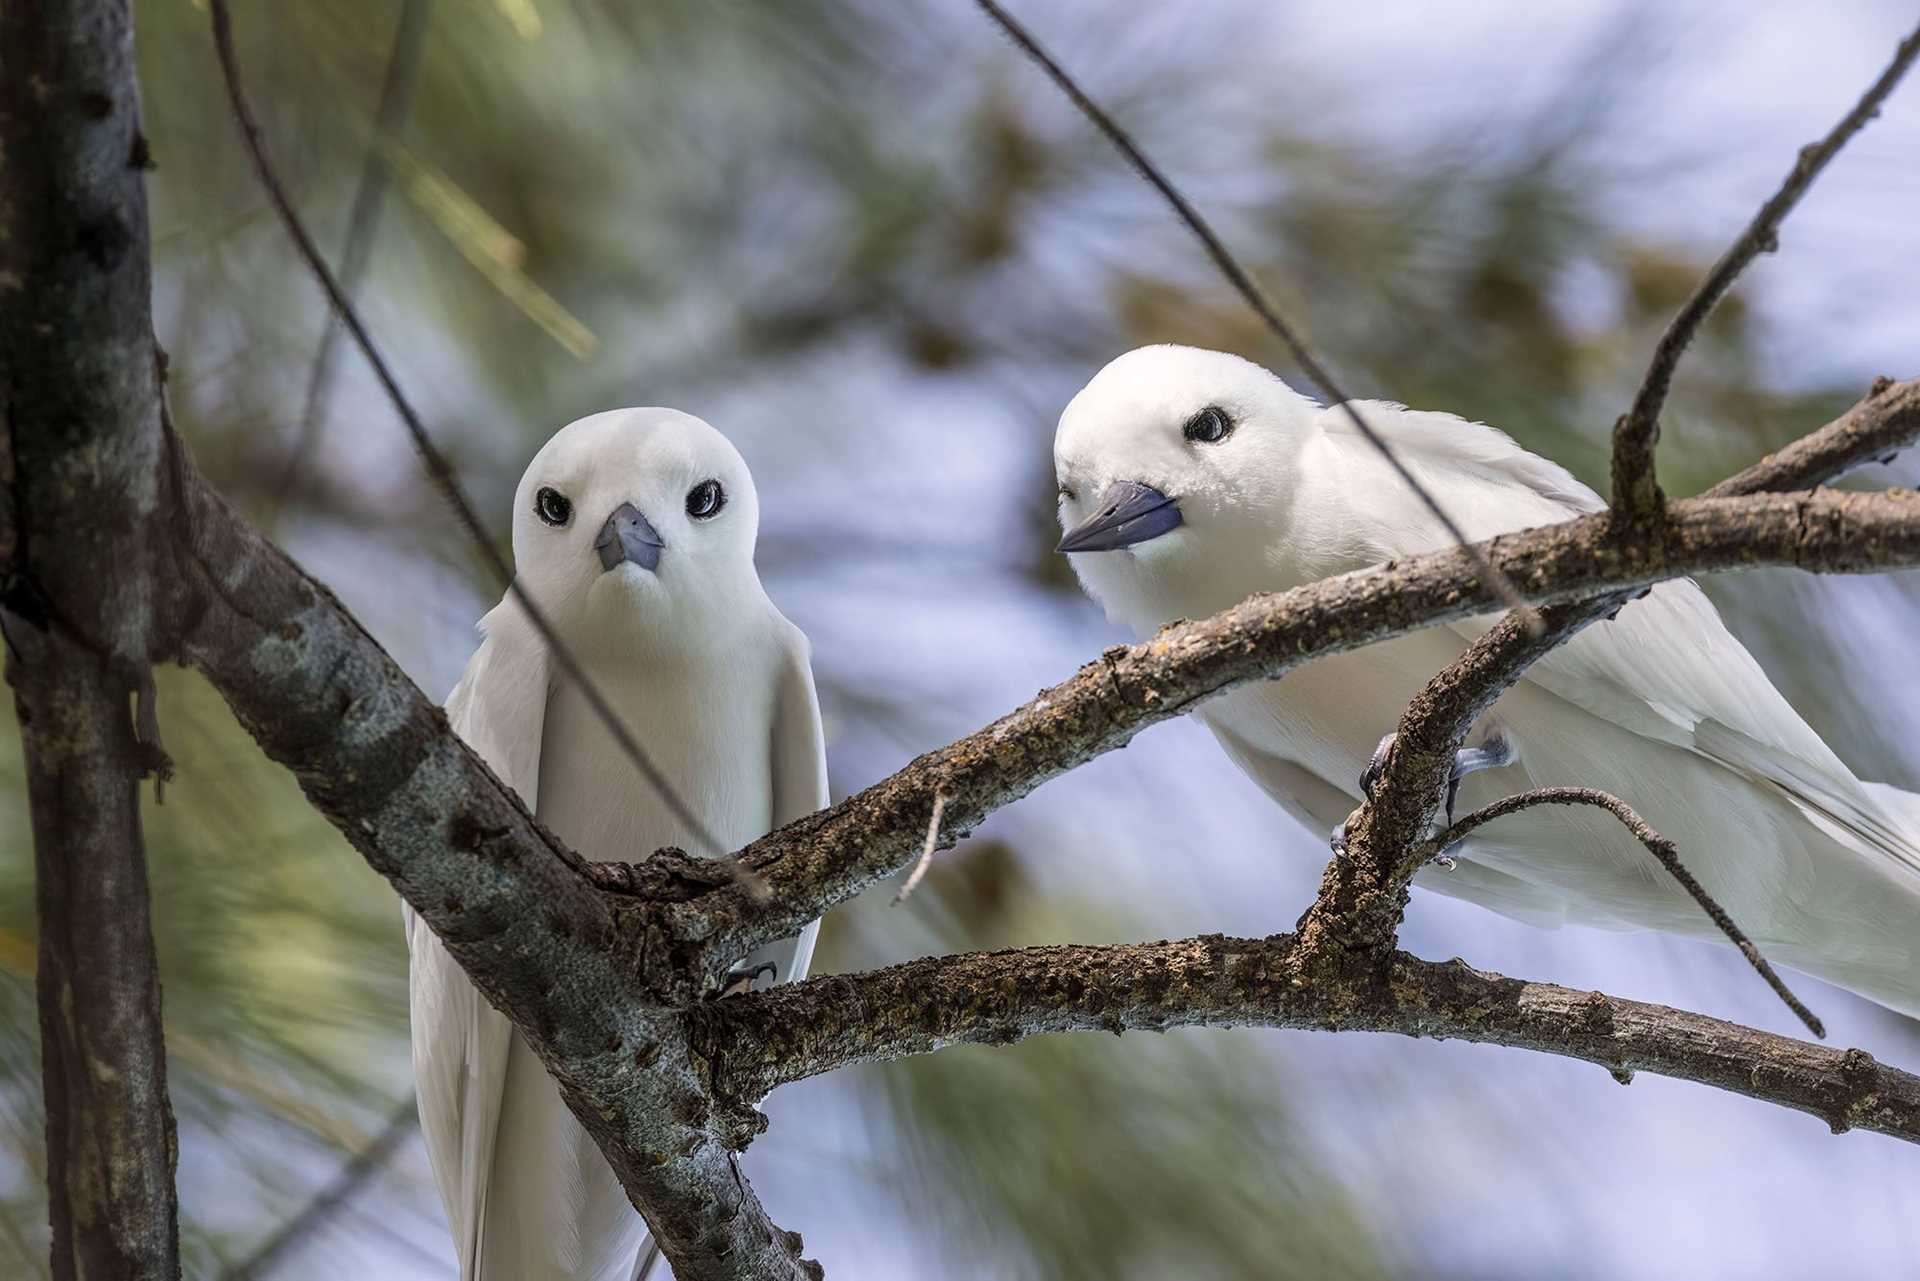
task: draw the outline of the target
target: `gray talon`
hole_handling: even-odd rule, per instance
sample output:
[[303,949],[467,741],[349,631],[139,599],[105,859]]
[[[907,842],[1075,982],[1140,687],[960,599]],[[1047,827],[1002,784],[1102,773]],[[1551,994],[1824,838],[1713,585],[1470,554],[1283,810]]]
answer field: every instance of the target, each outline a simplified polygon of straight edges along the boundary
[[1370,798],[1373,790],[1385,768],[1388,755],[1397,735],[1390,733],[1380,739],[1361,775],[1360,784],[1363,796]]
[[764,962],[749,969],[732,969],[723,978],[719,995],[724,998],[752,990],[753,984],[763,974],[771,976],[777,983],[778,977],[778,967],[772,962]]

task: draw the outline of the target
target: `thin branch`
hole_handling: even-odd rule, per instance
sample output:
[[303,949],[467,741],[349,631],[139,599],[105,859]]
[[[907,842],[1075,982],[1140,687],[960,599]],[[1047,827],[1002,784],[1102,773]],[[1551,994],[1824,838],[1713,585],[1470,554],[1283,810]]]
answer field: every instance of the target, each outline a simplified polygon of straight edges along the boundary
[[1890,64],[1850,110],[1820,142],[1803,147],[1782,184],[1713,267],[1664,332],[1631,407],[1615,428],[1612,463],[1612,507],[1625,519],[1644,520],[1657,513],[1661,500],[1654,459],[1660,416],[1676,367],[1706,318],[1742,272],[1759,255],[1777,250],[1779,228],[1831,159],[1878,111],[1920,54],[1920,27],[1902,40]]
[[[362,351],[406,427],[428,473],[502,587],[535,625],[555,662],[580,691],[621,750],[687,831],[713,856],[724,858],[727,850],[701,818],[684,802],[563,642],[541,608],[517,580],[467,500],[452,467],[435,444],[352,303],[327,264],[294,207],[268,156],[264,137],[243,86],[227,0],[210,0],[211,23],[218,57],[234,113],[258,177],[301,256],[321,284],[339,318]],[[759,890],[746,870],[730,864],[748,893]]]
[[896,906],[904,902],[912,893],[929,868],[938,845],[946,799],[946,792],[936,789],[925,841],[920,856],[897,892],[893,901]]
[[[375,117],[350,215],[339,276],[343,295],[352,301],[369,263],[391,174],[379,144],[400,134],[410,109],[429,24],[432,0],[403,0],[387,64]],[[339,318],[329,306],[309,380],[301,421],[275,491],[274,505],[277,509],[285,500],[324,432],[327,401],[340,329]]]
[[362,1149],[353,1153],[331,1181],[244,1259],[224,1271],[222,1281],[259,1281],[270,1273],[286,1254],[326,1221],[383,1170],[389,1160],[418,1125],[418,1103],[411,1094],[393,1109],[381,1131]]
[[1748,961],[1770,987],[1816,1037],[1825,1039],[1824,1025],[1788,987],[1750,939],[1682,863],[1676,844],[1659,834],[1622,799],[1597,789],[1574,787],[1541,788],[1504,798],[1458,820],[1431,845],[1436,852],[1447,848],[1488,822],[1532,807],[1544,805],[1581,805],[1602,808],[1614,816],[1656,859]]
[[[1229,250],[1210,224],[1119,124],[1079,84],[997,0],[975,0],[981,9],[1027,58],[1036,64],[1125,158],[1132,168],[1166,200],[1182,223],[1194,234],[1225,279],[1276,337],[1330,405],[1336,405],[1440,523],[1457,546],[1473,546],[1466,533],[1363,416],[1301,334]],[[1481,559],[1475,565],[1507,607],[1530,612],[1525,599],[1492,562]]]
[[1378,982],[1355,986],[1321,983],[1294,935],[1241,939],[1213,935],[1177,941],[1103,946],[1060,946],[927,958],[876,971],[824,977],[708,1003],[689,1014],[720,1100],[737,1107],[782,1084],[860,1063],[884,1062],[964,1043],[1003,1045],[1048,1032],[1152,1030],[1201,1025],[1373,1031],[1513,1046],[1593,1062],[1624,1080],[1637,1070],[1687,1080],[1818,1116],[1837,1133],[1857,1127],[1920,1144],[1920,1077],[1878,1063],[1860,1049],[1837,1050],[1680,1010],[1477,971],[1456,960],[1443,965],[1394,952]]
[[1920,378],[1897,383],[1884,379],[1877,381],[1866,398],[1834,422],[1793,442],[1704,492],[1704,497],[1734,497],[1749,494],[1811,488],[1831,481],[1856,468],[1871,463],[1888,463],[1920,437]]

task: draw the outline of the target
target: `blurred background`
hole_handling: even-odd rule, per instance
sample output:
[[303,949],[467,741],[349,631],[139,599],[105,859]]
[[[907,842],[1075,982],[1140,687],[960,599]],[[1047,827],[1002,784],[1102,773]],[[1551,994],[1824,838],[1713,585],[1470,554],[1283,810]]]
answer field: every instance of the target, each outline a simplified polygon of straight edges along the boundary
[[[512,487],[538,443],[567,420],[611,405],[673,404],[716,422],[746,453],[764,497],[760,567],[778,604],[813,637],[838,796],[989,720],[1119,639],[1052,554],[1051,430],[1062,404],[1105,360],[1142,341],[1202,342],[1290,370],[1158,202],[967,5],[837,0],[318,0],[235,6],[246,71],[285,177],[505,547]],[[1500,1049],[1352,1035],[1205,1031],[960,1050],[784,1089],[745,1165],[771,1210],[838,1277],[1741,1277],[1920,1274],[1920,1153],[1708,1090]],[[1204,207],[1354,390],[1491,421],[1604,488],[1605,443],[1666,318],[1807,142],[1822,134],[1888,60],[1912,7],[1874,0],[1753,10],[1733,1],[1155,5],[1024,0],[1018,11]],[[411,1117],[399,903],[190,675],[164,672],[161,710],[180,776],[148,820],[189,1276],[452,1278],[452,1254]],[[152,176],[157,321],[179,423],[215,483],[335,590],[433,696],[452,687],[493,593],[355,352],[326,346],[325,308],[255,186],[226,110],[200,2],[148,0],[136,12]],[[1255,792],[1196,725],[1175,723],[1045,788],[987,823],[900,909],[876,892],[828,919],[817,968],[840,971],[966,947],[1284,930],[1308,901],[1327,851]],[[1920,374],[1920,87],[1910,85],[1843,155],[1692,352],[1666,420],[1667,489],[1688,494],[1853,403],[1877,374]],[[1758,572],[1708,586],[1796,705],[1862,776],[1920,786],[1917,576],[1822,581]],[[1403,941],[1419,954],[1682,1005],[1792,1033],[1792,1019],[1731,951],[1648,936],[1530,929],[1431,894],[1416,894]],[[0,760],[0,1276],[45,1271],[30,852],[17,739],[7,727]],[[1803,979],[1835,1042],[1920,1065],[1913,1024]],[[1864,481],[1920,479],[1912,457]]]

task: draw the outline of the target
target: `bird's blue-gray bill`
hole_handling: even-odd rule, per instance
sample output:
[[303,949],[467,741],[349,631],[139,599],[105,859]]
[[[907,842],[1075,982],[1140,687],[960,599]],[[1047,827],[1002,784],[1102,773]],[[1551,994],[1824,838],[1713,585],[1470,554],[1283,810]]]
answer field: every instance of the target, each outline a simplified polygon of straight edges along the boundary
[[1065,534],[1055,550],[1062,553],[1115,550],[1146,542],[1182,525],[1182,518],[1177,502],[1151,486],[1132,481],[1120,481],[1109,486],[1102,494],[1096,512]]
[[607,519],[594,543],[604,571],[610,571],[623,562],[631,562],[649,571],[656,570],[664,544],[655,530],[640,511],[630,503],[622,503]]

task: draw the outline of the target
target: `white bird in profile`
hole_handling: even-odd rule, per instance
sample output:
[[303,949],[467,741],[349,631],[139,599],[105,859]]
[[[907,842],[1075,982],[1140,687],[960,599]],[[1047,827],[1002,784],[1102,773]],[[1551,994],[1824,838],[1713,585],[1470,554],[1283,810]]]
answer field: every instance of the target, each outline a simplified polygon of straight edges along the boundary
[[[1857,779],[1778,692],[1693,583],[1666,582],[1538,661],[1481,721],[1459,763],[1465,809],[1535,786],[1582,785],[1619,795],[1678,846],[1693,873],[1769,956],[1910,1015],[1920,1015],[1920,796]],[[1447,532],[1341,411],[1318,406],[1263,368],[1232,355],[1170,345],[1137,349],[1109,363],[1064,409],[1054,443],[1063,542],[1083,586],[1115,621],[1144,637],[1173,619],[1206,617],[1248,598],[1451,545]],[[1484,615],[1315,661],[1275,681],[1236,688],[1196,712],[1234,763],[1294,817],[1326,833],[1359,803],[1362,770],[1415,693],[1496,620]],[[1612,817],[1600,811],[1534,808],[1491,823],[1468,837],[1455,870],[1423,869],[1414,883],[1535,924],[1646,928],[1719,939],[1719,931]],[[1563,469],[1486,426],[1384,402],[1359,402],[1359,411],[1473,540],[1600,511],[1603,501]]]
[[[806,638],[768,600],[752,563],[759,516],[756,491],[744,461],[726,439],[701,420],[673,410],[647,407],[596,414],[561,429],[537,454],[517,488],[512,539],[518,581],[685,805],[728,850],[828,803],[823,738]],[[413,1054],[423,1133],[458,1251],[462,1281],[634,1281],[654,1259],[646,1226],[524,1037],[478,993],[424,922],[408,909]],[[640,774],[574,683],[560,675],[532,621],[510,595],[480,622],[484,639],[446,705],[452,726],[555,834],[589,861],[631,861],[669,844],[699,850],[699,842]],[[805,977],[818,923],[744,960],[741,974],[770,968],[776,982]]]

